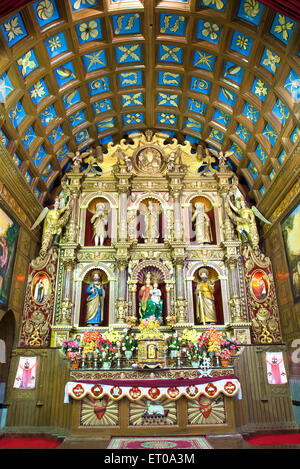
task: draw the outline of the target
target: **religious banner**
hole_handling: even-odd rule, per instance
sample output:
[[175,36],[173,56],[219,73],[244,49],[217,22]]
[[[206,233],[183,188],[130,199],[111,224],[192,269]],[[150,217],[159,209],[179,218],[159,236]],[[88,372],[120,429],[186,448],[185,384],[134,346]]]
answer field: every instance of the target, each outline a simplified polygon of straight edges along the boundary
[[287,375],[284,362],[283,353],[281,352],[266,352],[266,359],[267,373],[268,383],[272,385],[277,384],[287,384]]
[[32,262],[29,268],[27,287],[24,306],[23,321],[22,325],[19,345],[23,347],[46,347],[50,346],[51,330],[55,300],[56,276],[57,272],[57,251],[51,250],[46,258],[42,262],[38,263]]
[[16,375],[13,388],[18,389],[35,389],[36,380],[37,372],[38,362],[36,357],[20,357],[19,361]]
[[211,378],[180,379],[172,380],[167,379],[159,380],[105,380],[92,382],[78,381],[67,383],[65,389],[65,403],[70,402],[70,397],[74,399],[79,400],[89,395],[93,398],[98,399],[106,395],[111,399],[115,400],[119,400],[126,396],[130,401],[137,401],[143,398],[146,398],[152,401],[156,401],[165,397],[172,400],[176,400],[185,395],[189,399],[195,399],[203,395],[210,398],[214,398],[222,394],[228,397],[234,397],[241,398],[241,388],[240,383],[235,375],[229,375],[225,377]]
[[247,300],[249,317],[252,327],[253,342],[268,344],[277,343],[281,341],[279,314],[275,287],[270,259],[262,254],[255,254],[250,247],[244,247],[243,252],[243,261],[245,276],[245,291]]

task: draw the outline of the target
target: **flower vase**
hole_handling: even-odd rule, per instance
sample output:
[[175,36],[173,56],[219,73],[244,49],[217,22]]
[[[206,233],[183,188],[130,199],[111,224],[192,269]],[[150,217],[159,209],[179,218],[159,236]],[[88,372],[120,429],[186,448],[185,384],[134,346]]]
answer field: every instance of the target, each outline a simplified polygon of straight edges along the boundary
[[78,369],[79,367],[79,362],[77,359],[76,361],[72,361],[71,364],[71,368],[74,369]]
[[130,350],[125,350],[125,353],[126,359],[131,359],[133,354],[134,353]]
[[111,362],[109,361],[105,361],[104,363],[103,361],[102,368],[105,369],[110,369],[111,367]]
[[170,358],[176,358],[177,356],[178,351],[176,350],[170,350]]
[[191,361],[191,364],[193,368],[199,368],[199,361],[195,360],[196,361]]
[[229,364],[229,359],[224,359],[220,358],[220,362],[222,367],[227,367]]
[[230,349],[230,353],[231,355],[235,355],[236,353],[236,349]]

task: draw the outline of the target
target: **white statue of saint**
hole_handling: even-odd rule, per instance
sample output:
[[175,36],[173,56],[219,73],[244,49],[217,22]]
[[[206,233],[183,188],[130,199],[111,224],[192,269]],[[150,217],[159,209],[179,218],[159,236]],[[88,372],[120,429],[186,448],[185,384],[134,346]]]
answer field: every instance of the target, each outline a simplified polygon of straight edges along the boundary
[[91,222],[93,225],[93,235],[95,246],[99,246],[99,245],[103,246],[106,235],[106,230],[105,228],[108,221],[108,217],[105,213],[105,204],[101,202],[99,202],[96,206],[96,211],[91,220]]
[[196,202],[195,205],[195,211],[192,218],[192,222],[195,221],[196,223],[195,229],[196,233],[196,243],[211,243],[213,240],[211,226],[209,216],[205,212],[205,205],[201,202]]
[[149,207],[141,211],[144,215],[145,228],[145,232],[143,236],[146,240],[146,242],[151,243],[157,243],[160,235],[159,228],[159,205],[149,201],[148,206]]

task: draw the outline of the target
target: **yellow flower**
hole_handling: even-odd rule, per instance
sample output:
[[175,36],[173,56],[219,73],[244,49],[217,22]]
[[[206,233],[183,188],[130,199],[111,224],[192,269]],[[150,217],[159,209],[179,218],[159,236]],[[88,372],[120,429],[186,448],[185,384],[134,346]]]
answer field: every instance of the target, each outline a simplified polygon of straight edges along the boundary
[[194,343],[197,342],[197,341],[200,336],[200,332],[199,332],[194,329],[190,330],[186,329],[183,332],[182,336],[182,340],[186,340],[185,341]]
[[119,335],[115,330],[111,329],[110,329],[103,334],[103,338],[109,340],[110,342],[114,342],[114,343],[120,340],[120,336]]

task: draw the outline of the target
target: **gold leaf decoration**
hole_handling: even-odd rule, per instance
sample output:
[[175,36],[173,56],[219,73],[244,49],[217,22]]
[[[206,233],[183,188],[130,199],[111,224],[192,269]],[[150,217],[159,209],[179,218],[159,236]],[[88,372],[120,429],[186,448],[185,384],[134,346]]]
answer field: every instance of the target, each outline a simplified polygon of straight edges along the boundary
[[237,75],[238,73],[241,69],[241,67],[239,66],[232,66],[230,67],[226,70],[226,71],[224,75],[226,77],[228,75]]
[[244,5],[244,10],[247,15],[252,18],[256,16],[259,12],[260,7],[258,1],[256,0],[246,0],[246,1]]
[[54,8],[53,3],[49,0],[44,0],[38,4],[37,9],[37,14],[41,20],[46,20],[50,18],[51,18],[54,12]]

